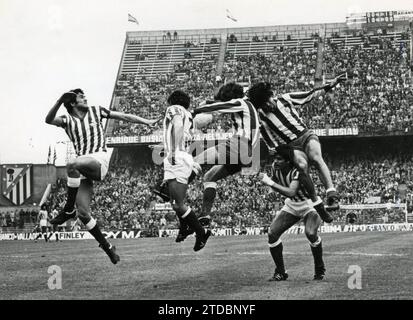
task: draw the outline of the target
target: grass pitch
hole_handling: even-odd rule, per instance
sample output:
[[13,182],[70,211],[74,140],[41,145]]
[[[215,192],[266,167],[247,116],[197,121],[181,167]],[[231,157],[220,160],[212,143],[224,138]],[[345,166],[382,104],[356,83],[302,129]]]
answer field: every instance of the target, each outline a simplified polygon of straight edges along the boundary
[[[363,233],[348,233],[322,234],[325,260],[327,271],[324,281],[312,281],[313,271],[313,262],[309,245],[304,235],[286,235],[283,242],[285,263],[290,279],[282,282],[267,282],[275,269],[268,249],[266,236],[245,236],[211,237],[204,249],[196,253],[192,249],[195,239],[191,237],[178,245],[173,238],[150,238],[119,240],[111,240],[117,247],[121,260],[119,264],[113,266],[94,240],[54,242],[0,241],[0,299],[147,299],[198,300],[211,299],[215,300],[240,299],[251,300],[302,299],[413,299],[413,234],[409,232],[367,232]],[[49,290],[47,283],[50,276],[47,271],[52,264],[62,268],[62,290]],[[348,281],[351,275],[348,271],[351,264],[361,267],[362,290],[348,288]]]

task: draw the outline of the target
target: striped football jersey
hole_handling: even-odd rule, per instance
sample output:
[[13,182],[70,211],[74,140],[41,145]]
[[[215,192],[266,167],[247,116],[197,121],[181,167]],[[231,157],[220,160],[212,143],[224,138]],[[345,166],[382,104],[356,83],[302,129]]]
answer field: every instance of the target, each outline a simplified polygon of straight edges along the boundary
[[239,99],[234,99],[224,102],[218,102],[201,106],[194,110],[194,114],[203,113],[210,113],[214,112],[223,113],[231,113],[232,126],[234,131],[234,135],[247,139],[252,145],[256,144],[259,138],[259,120],[257,111],[249,100],[244,98],[237,98]]
[[[277,183],[285,187],[289,187],[292,182],[292,181],[297,180],[298,182],[300,173],[299,172],[296,168],[291,168],[290,170],[276,169],[273,163],[271,171],[272,179],[272,180]],[[299,202],[304,201],[310,199],[309,195],[301,185],[299,185],[296,196],[289,198],[294,202]]]
[[172,132],[172,121],[175,116],[179,116],[182,120],[183,124],[183,138],[182,143],[178,147],[180,151],[188,151],[188,146],[192,141],[193,137],[192,132],[193,123],[192,114],[187,110],[183,107],[179,105],[172,105],[167,108],[163,122],[163,137],[164,141],[165,153],[168,154],[172,151],[175,144],[175,138]]
[[69,114],[63,117],[64,122],[63,127],[65,130],[74,147],[76,155],[79,156],[104,151],[102,152],[107,152],[104,129],[102,122],[104,118],[109,118],[110,114],[109,110],[100,106],[96,107],[89,107],[88,111],[83,119],[80,119]]
[[317,91],[299,92],[283,94],[275,99],[275,103],[269,111],[265,111],[259,108],[259,115],[261,126],[260,131],[265,143],[267,144],[269,148],[274,148],[280,145],[289,143],[301,136],[307,129],[307,127],[297,112],[295,106],[304,104],[309,102],[314,98],[320,95],[321,91]]

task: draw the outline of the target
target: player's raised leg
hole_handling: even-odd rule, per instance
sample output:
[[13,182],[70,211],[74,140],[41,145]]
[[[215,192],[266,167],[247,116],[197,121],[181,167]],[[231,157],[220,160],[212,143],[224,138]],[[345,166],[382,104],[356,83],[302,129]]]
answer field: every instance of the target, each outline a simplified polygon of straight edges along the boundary
[[[292,158],[295,165],[300,171],[300,182],[301,184],[308,194],[309,198],[312,200],[314,209],[315,209],[324,222],[330,223],[333,221],[333,217],[327,212],[322,201],[320,197],[318,197],[315,188],[314,183],[309,173],[308,159],[306,154],[303,151],[295,149],[290,149],[293,150],[293,154]],[[281,147],[278,149],[282,149]]]
[[336,190],[333,185],[330,171],[324,160],[322,156],[321,145],[319,141],[314,139],[310,139],[306,146],[306,153],[310,161],[310,162],[314,163],[320,175],[322,182],[326,189],[327,197],[327,205],[329,206],[329,210],[335,210],[339,209],[339,198]]
[[192,209],[185,205],[185,201],[188,185],[177,181],[175,179],[171,180],[168,180],[169,193],[173,202],[173,208],[179,218],[188,225],[190,229],[195,231],[196,235],[196,242],[194,247],[194,251],[198,251],[202,249],[205,245],[208,239],[211,234],[210,230],[205,230],[201,225]]
[[91,217],[90,210],[90,204],[93,192],[93,182],[89,179],[82,179],[77,195],[76,204],[77,204],[79,220],[84,224],[86,228],[98,242],[100,247],[102,248],[109,257],[112,263],[115,264],[120,261],[119,257],[116,253],[116,247],[110,244],[106,239],[102,233],[95,219]]
[[280,281],[287,280],[288,276],[285,270],[284,262],[283,257],[283,246],[282,242],[280,238],[283,233],[300,220],[300,218],[293,215],[285,211],[281,210],[276,216],[270,226],[268,237],[268,244],[270,251],[272,257],[276,267],[273,277],[268,280],[271,281]]
[[304,218],[305,230],[305,234],[310,243],[310,246],[314,260],[315,272],[314,276],[314,280],[322,280],[325,275],[325,265],[323,260],[323,256],[322,241],[320,236],[318,236],[318,229],[321,223],[321,219],[316,213],[315,211],[310,211]]
[[90,179],[100,181],[101,179],[101,163],[95,159],[91,157],[87,156],[80,156],[72,160],[67,163],[67,173],[68,177],[67,184],[67,200],[63,210],[56,217],[49,222],[55,225],[59,225],[65,222],[70,219],[74,219],[76,216],[75,205],[76,199],[81,181],[81,175],[89,178]]

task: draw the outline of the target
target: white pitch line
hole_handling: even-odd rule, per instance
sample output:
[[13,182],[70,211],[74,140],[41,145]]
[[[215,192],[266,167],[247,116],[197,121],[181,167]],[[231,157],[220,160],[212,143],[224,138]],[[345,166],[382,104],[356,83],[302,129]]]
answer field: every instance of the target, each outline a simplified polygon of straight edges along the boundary
[[[386,257],[391,256],[400,257],[405,256],[408,254],[386,253],[373,253],[353,252],[344,251],[340,252],[324,252],[324,254],[331,255],[342,255],[363,256]],[[269,251],[253,251],[249,252],[217,252],[208,255],[216,256],[239,255],[269,255]],[[157,257],[181,256],[193,256],[196,254],[188,252],[189,253],[160,253],[153,256]],[[284,255],[308,255],[308,252],[283,252]],[[124,257],[137,257],[136,255],[126,254],[120,254],[121,258]]]

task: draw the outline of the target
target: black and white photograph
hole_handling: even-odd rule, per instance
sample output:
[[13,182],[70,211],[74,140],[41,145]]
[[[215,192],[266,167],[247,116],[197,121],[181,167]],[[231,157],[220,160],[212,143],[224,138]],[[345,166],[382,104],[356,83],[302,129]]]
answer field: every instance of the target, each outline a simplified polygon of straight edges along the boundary
[[261,301],[275,309],[279,300],[413,300],[413,1],[404,0],[310,0],[71,0],[0,0],[0,300],[117,300],[150,301],[151,319],[253,317],[263,314]]

